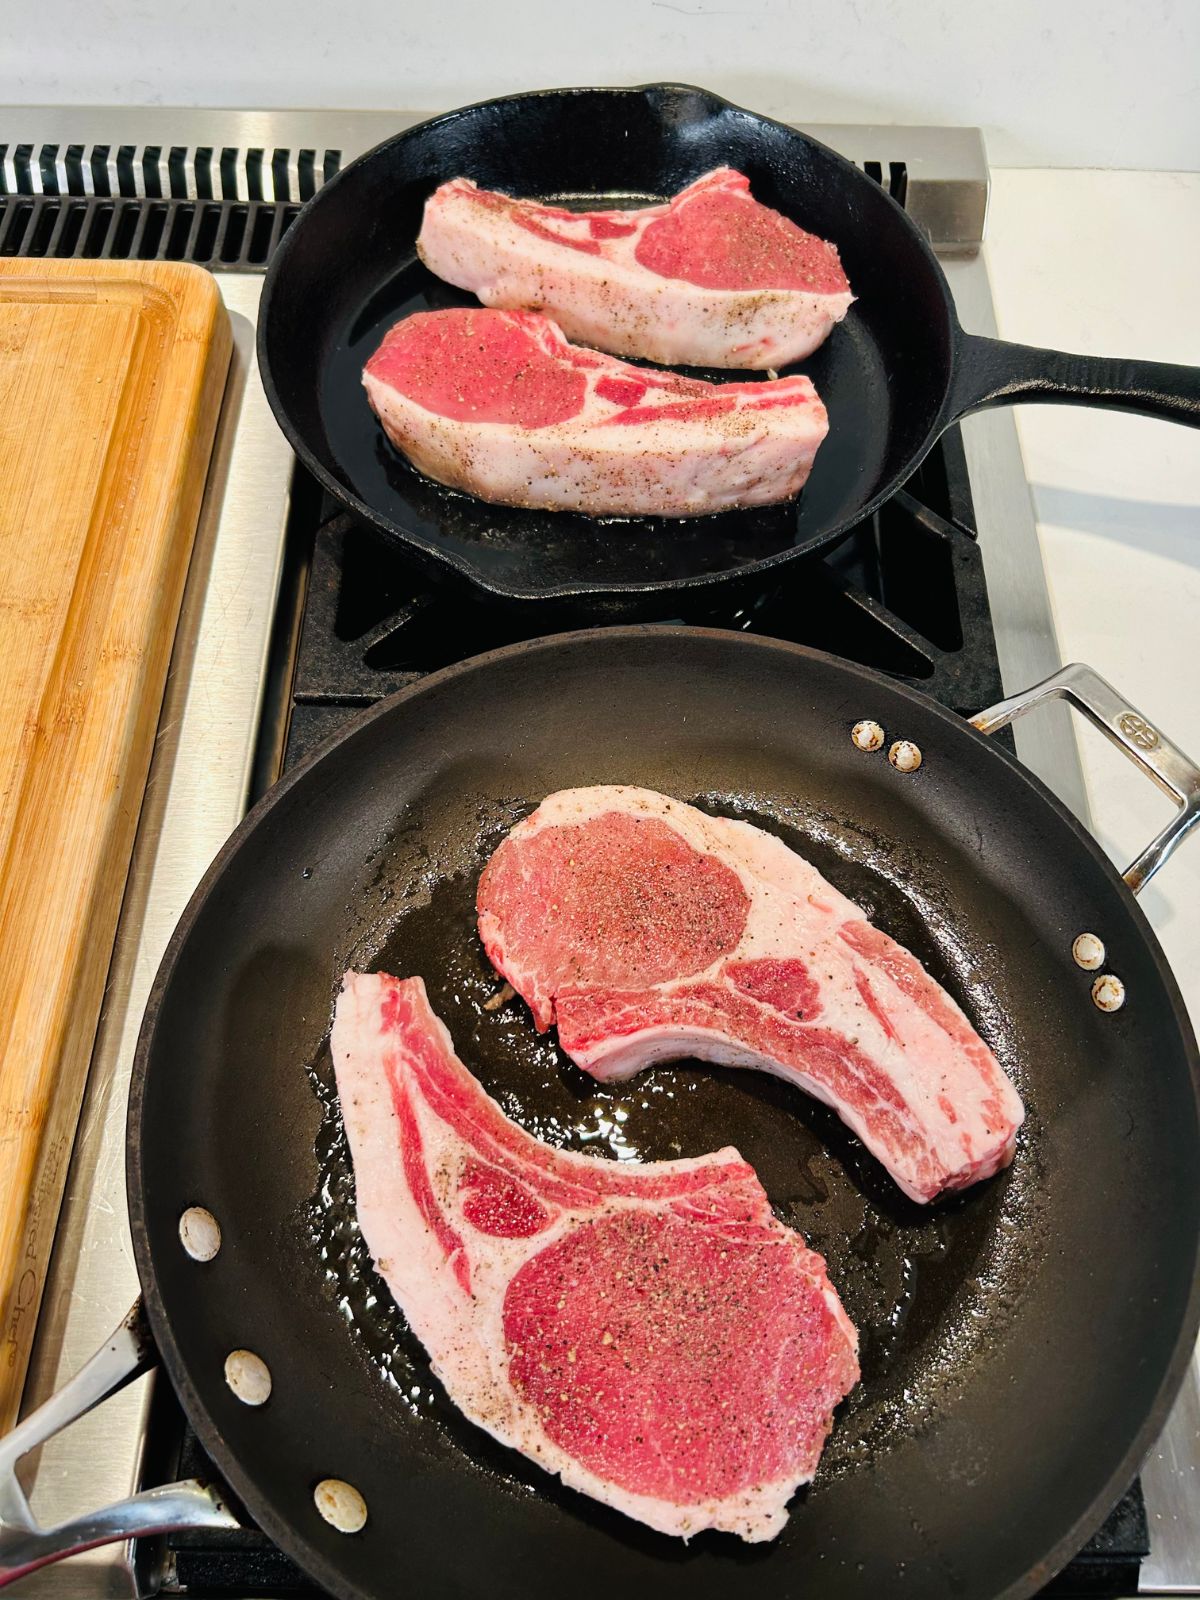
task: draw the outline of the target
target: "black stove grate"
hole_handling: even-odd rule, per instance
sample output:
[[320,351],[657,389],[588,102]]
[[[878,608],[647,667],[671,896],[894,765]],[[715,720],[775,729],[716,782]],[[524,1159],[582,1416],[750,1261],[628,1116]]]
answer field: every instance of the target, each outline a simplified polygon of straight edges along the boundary
[[[911,682],[958,712],[973,712],[1003,696],[962,442],[956,429],[948,433],[909,485],[827,556],[791,566],[753,595],[724,600],[719,592],[691,602],[685,616],[668,596],[659,623],[682,622],[786,639],[830,651]],[[521,606],[499,604],[462,584],[435,584],[328,500],[314,514],[305,574],[307,592],[294,677],[284,712],[289,722],[288,765],[335,728],[345,715],[446,665],[499,646],[589,624],[586,616],[542,602]]]

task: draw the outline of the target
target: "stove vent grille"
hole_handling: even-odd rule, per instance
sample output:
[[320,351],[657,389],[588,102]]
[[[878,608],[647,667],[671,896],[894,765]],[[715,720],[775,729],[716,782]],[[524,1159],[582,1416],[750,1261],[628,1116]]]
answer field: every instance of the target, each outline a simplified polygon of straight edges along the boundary
[[90,145],[0,144],[0,257],[188,261],[219,271],[262,271],[305,200],[339,170],[342,158],[339,150]]
[[300,210],[300,205],[257,202],[84,198],[75,199],[40,194],[31,196],[0,196],[0,260],[15,257],[32,258],[183,261],[203,265],[214,271],[263,271],[278,243]]
[[241,202],[302,203],[339,170],[343,159],[340,150],[243,148],[200,146],[41,144],[0,144],[0,195],[164,199]]

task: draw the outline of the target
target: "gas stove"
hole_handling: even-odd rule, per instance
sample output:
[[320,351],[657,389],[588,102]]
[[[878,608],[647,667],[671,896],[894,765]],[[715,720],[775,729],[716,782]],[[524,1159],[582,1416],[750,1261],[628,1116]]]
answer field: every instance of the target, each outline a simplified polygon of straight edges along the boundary
[[[345,162],[418,118],[401,113],[45,109],[0,113],[0,254],[189,259],[214,270],[234,327],[235,351],[110,978],[25,1396],[27,1409],[59,1386],[101,1343],[138,1293],[124,1204],[124,1106],[130,1065],[145,998],[167,938],[204,868],[249,804],[284,770],[355,710],[445,664],[510,641],[578,624],[577,617],[512,613],[429,581],[331,505],[297,467],[268,410],[254,363],[254,331],[263,267],[305,199]],[[736,604],[716,602],[685,620],[799,640],[884,669],[966,713],[1046,675],[1060,665],[1033,516],[1011,415],[991,411],[952,430],[903,493],[829,555]],[[989,185],[981,138],[974,130],[840,126],[807,129],[863,166],[915,215],[939,253],[966,328],[996,332],[982,247]],[[1140,1481],[1104,1529],[1049,1593],[1200,1593],[1200,1511],[1189,1485],[1200,1461],[1200,1384],[1194,1362],[1182,1398]],[[135,1383],[51,1442],[27,1465],[33,1512],[47,1526],[150,1483],[208,1471],[165,1383]],[[85,1597],[175,1592],[236,1595],[313,1591],[254,1528],[101,1548],[26,1580],[26,1592]],[[1015,731],[1018,754],[1086,822],[1086,802],[1068,713],[1052,708]]]

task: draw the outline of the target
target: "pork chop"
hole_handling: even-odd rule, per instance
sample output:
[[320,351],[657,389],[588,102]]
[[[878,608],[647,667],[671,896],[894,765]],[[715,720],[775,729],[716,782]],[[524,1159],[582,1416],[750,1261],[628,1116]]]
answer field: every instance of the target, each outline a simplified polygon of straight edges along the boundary
[[686,1538],[711,1527],[757,1542],[779,1533],[792,1492],[812,1477],[837,1404],[858,1379],[857,1336],[826,1276],[824,1260],[775,1218],[754,1172],[731,1147],[699,1158],[655,1163],[615,1162],[553,1149],[508,1120],[456,1057],[449,1034],[430,1008],[422,980],[349,972],[337,1004],[331,1043],[339,1096],[354,1165],[360,1226],[373,1258],[453,1402],[476,1424],[575,1488],[660,1531]]
[[445,484],[503,504],[592,514],[687,516],[784,500],[801,490],[828,425],[825,409],[807,377],[717,385],[642,368],[570,344],[551,320],[529,313],[458,309],[416,314],[394,325],[368,363],[363,378],[367,395],[389,438],[423,473]]
[[479,932],[492,963],[530,1005],[539,1030],[557,1024],[561,1046],[578,1065],[601,1081],[628,1078],[653,1062],[691,1057],[773,1073],[831,1105],[910,1197],[923,1203],[992,1175],[1011,1161],[1024,1108],[1010,1080],[956,1003],[912,956],[783,842],[751,824],[713,816],[652,791],[613,785],[553,793],[499,845],[478,887]]
[[665,204],[640,209],[574,212],[485,190],[462,178],[441,185],[427,202],[417,250],[430,270],[493,307],[543,311],[555,319],[569,338],[616,354],[649,359],[667,365],[775,369],[812,354],[854,300],[835,248],[752,198],[748,178],[725,166],[697,180]]

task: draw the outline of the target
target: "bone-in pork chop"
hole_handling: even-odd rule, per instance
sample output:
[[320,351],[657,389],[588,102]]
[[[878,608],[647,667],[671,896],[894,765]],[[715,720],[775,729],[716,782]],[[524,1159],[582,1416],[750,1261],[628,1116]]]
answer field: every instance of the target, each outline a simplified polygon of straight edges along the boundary
[[853,299],[836,248],[753,199],[747,177],[726,166],[699,178],[663,206],[579,213],[485,190],[462,178],[441,185],[427,202],[417,248],[427,266],[446,281],[475,293],[488,307],[543,311],[555,319],[569,338],[621,355],[646,358],[666,365],[775,369],[808,356],[845,315]]
[[430,1008],[422,980],[348,973],[337,1006],[331,1043],[340,1101],[354,1164],[359,1222],[374,1260],[452,1400],[471,1420],[569,1485],[665,1533],[687,1537],[713,1527],[755,1542],[778,1534],[793,1490],[812,1477],[837,1404],[858,1379],[857,1337],[826,1275],[824,1261],[775,1218],[754,1172],[733,1149],[675,1162],[617,1163],[547,1147],[505,1117],[455,1055],[449,1033]]
[[785,500],[801,490],[828,427],[826,412],[807,376],[714,385],[680,375],[641,368],[571,345],[549,318],[518,312],[459,309],[415,314],[393,326],[365,368],[363,379],[369,400],[393,443],[432,479],[491,501],[524,507],[613,515],[688,516]]
[[652,791],[614,785],[554,793],[501,844],[482,874],[478,892],[479,932],[491,961],[530,1005],[540,1030],[556,1022],[562,1047],[578,1065],[602,1081],[627,1078],[653,1062],[692,1057],[774,1073],[832,1106],[910,1197],[923,1202],[990,1176],[1010,1162],[1024,1111],[1012,1082],[955,1002],[915,959],[783,842],[750,824],[709,815]]

